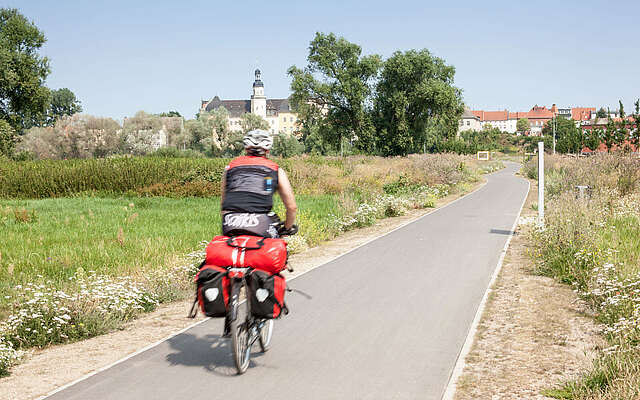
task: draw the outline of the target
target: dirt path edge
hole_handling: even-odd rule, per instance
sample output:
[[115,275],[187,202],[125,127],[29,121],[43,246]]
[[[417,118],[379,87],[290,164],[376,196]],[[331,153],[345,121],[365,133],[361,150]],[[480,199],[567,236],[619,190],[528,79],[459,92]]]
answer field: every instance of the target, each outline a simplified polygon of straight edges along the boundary
[[442,398],[444,400],[453,400],[455,396],[458,381],[463,372],[466,365],[466,359],[474,344],[479,324],[484,314],[489,296],[502,269],[503,263],[518,224],[521,215],[531,189],[531,184],[527,179],[528,188],[523,200],[508,237],[500,256],[493,274],[481,301],[477,309],[473,320],[466,338],[457,360]]

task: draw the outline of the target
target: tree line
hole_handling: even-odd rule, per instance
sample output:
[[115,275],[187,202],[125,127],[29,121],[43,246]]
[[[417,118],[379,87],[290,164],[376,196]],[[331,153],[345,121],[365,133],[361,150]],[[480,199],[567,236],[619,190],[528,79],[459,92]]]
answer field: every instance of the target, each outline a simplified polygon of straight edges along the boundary
[[71,115],[82,111],[81,103],[72,91],[67,88],[52,90],[43,84],[50,71],[49,60],[36,52],[42,47],[46,40],[42,32],[15,9],[0,8],[0,155],[11,155],[20,135],[34,126],[51,126],[64,115]]
[[456,137],[459,117],[463,111],[462,92],[453,85],[455,68],[426,50],[397,51],[384,61],[380,55],[363,55],[360,46],[334,34],[317,33],[310,43],[307,64],[303,69],[293,65],[287,72],[291,78],[291,103],[301,122],[302,140],[307,151],[325,154],[348,151],[389,156],[419,152],[436,151],[439,145]]
[[560,116],[551,121],[547,122],[543,128],[542,133],[545,137],[552,138],[555,122],[556,151],[562,153],[579,153],[586,149],[597,151],[603,143],[607,152],[615,151],[638,151],[640,147],[640,114],[640,99],[634,103],[635,107],[634,112],[630,115],[626,115],[621,100],[619,104],[619,118],[612,118],[611,113],[601,108],[598,112],[590,129],[584,129],[576,121]]

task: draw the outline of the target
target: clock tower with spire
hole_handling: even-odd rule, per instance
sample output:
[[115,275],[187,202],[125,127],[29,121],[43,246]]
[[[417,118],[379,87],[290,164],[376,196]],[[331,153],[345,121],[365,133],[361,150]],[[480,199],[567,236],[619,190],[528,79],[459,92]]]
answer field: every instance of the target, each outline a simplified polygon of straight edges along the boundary
[[251,113],[258,115],[265,119],[266,119],[266,97],[264,94],[264,85],[261,79],[261,72],[258,68],[255,71],[255,80],[253,84],[253,93],[251,96]]

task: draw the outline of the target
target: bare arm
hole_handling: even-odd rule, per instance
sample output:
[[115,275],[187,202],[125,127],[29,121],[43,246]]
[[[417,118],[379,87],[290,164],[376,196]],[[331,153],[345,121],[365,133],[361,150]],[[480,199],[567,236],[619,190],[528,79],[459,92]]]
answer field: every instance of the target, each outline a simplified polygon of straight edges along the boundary
[[290,229],[295,222],[297,207],[295,200],[294,193],[285,171],[281,167],[278,170],[278,192],[283,202],[286,209],[286,213],[285,228]]
[[221,204],[220,209],[222,213],[222,206],[224,202],[225,193],[226,183],[226,169],[223,173],[221,181]]

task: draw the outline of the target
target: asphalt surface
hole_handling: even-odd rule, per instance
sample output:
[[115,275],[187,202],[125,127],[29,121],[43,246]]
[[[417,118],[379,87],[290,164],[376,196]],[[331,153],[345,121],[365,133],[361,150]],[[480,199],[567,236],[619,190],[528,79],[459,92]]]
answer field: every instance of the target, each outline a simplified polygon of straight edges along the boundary
[[519,165],[509,164],[506,169],[490,175],[485,186],[464,198],[291,281],[290,286],[308,294],[312,299],[293,293],[286,298],[292,314],[276,321],[271,351],[261,354],[256,343],[249,370],[242,376],[235,375],[229,340],[221,339],[222,319],[209,320],[163,343],[51,396],[49,400],[136,399],[191,399],[440,399],[444,391],[471,324],[527,192],[526,180],[513,176]]

